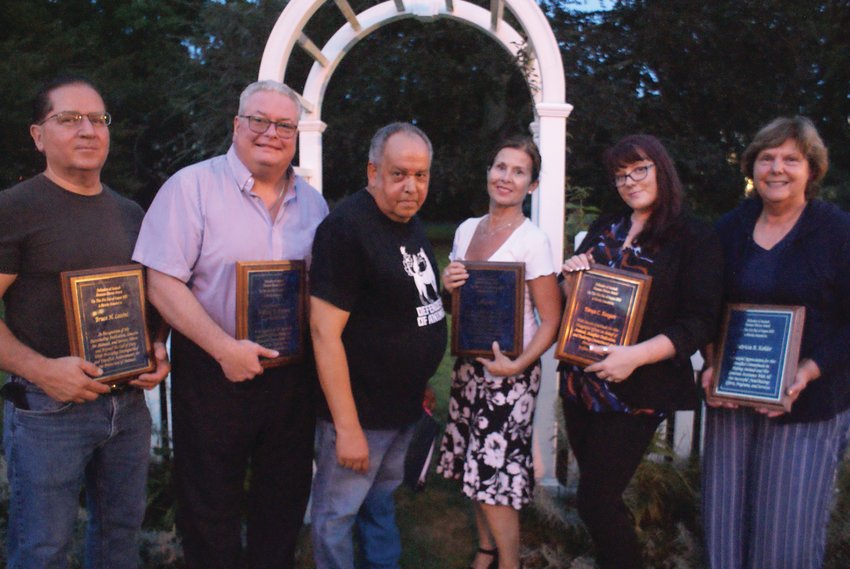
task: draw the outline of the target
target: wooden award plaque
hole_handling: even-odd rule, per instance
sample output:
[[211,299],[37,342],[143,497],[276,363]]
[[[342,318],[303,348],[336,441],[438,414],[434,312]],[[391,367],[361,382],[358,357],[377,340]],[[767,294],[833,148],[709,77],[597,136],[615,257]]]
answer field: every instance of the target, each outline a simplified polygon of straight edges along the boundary
[[581,366],[585,366],[604,358],[605,354],[598,351],[590,352],[589,345],[631,345],[637,339],[650,289],[652,278],[641,273],[610,268],[604,265],[592,264],[590,270],[573,273],[574,281],[562,320],[555,355],[556,359]]
[[727,304],[725,311],[720,344],[716,352],[714,365],[715,373],[708,397],[708,401],[729,402],[744,406],[759,407],[786,412],[791,410],[791,401],[786,392],[796,373],[805,318],[805,307],[799,306],[740,304]]
[[480,356],[493,357],[492,343],[498,341],[500,349],[507,356],[513,358],[522,353],[523,347],[525,287],[525,263],[463,261],[469,276],[468,280],[452,292],[452,321],[451,354],[457,356],[475,357]]
[[303,260],[289,261],[271,261],[237,262],[236,339],[248,339],[267,348],[277,350],[279,354],[278,358],[260,360],[264,368],[302,361],[305,351],[307,320],[306,265]]
[[60,276],[62,283],[63,300],[71,354],[96,364],[104,373],[95,380],[104,383],[113,384],[129,380],[143,373],[154,371],[156,364],[153,357],[147,323],[144,269],[141,265],[132,264],[86,270],[62,272]]

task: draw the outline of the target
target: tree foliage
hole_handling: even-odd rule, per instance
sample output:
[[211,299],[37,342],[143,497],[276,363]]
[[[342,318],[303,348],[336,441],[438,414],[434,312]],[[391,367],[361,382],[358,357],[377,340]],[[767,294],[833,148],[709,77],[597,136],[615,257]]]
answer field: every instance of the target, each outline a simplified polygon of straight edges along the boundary
[[[529,91],[522,74],[509,55],[491,39],[451,21],[424,25],[408,19],[378,31],[355,47],[336,71],[327,92],[323,119],[330,125],[324,134],[326,176],[325,192],[332,201],[365,185],[368,142],[375,130],[388,122],[402,120],[414,122],[430,135],[435,149],[431,191],[424,214],[430,218],[459,219],[486,209],[485,176],[490,145],[504,135],[527,131],[533,117]],[[378,76],[368,71],[380,67]]]
[[[587,15],[564,10],[557,2],[545,5],[563,49],[570,101],[577,105],[569,125],[572,154],[570,173],[572,180],[599,188],[611,187],[598,169],[600,153],[619,137],[632,132],[649,132],[663,139],[676,160],[694,209],[709,217],[731,208],[742,194],[745,183],[736,159],[758,129],[774,117],[803,114],[813,118],[832,153],[831,172],[825,182],[826,195],[847,207],[850,203],[850,169],[848,165],[850,98],[849,34],[850,2],[799,2],[792,0],[765,0],[704,2],[697,0],[629,0],[617,2],[611,11]],[[600,193],[597,203],[610,206],[617,200],[613,192]]]
[[[803,3],[792,0],[716,0],[620,0],[601,13],[577,12],[569,0],[540,0],[562,50],[567,82],[567,100],[576,107],[568,122],[570,184],[589,189],[585,204],[609,209],[620,204],[601,168],[601,152],[626,133],[647,132],[660,136],[675,158],[695,211],[709,218],[732,207],[742,194],[744,179],[738,170],[737,157],[758,128],[776,115],[806,114],[815,120],[831,151],[831,170],[825,182],[825,195],[848,208],[850,198],[850,1],[830,0]],[[28,137],[29,102],[38,84],[59,72],[83,73],[101,85],[114,118],[112,151],[104,176],[107,182],[146,205],[165,178],[182,166],[226,150],[240,90],[255,78],[266,39],[286,2],[282,0],[0,0],[6,24],[0,30],[0,70],[5,80],[1,91],[0,183],[3,188],[44,168]],[[481,211],[486,201],[484,186],[487,151],[500,135],[527,131],[533,116],[528,87],[516,64],[493,40],[462,24],[442,19],[430,24],[406,19],[380,28],[354,47],[335,72],[326,95],[321,118],[329,125],[323,137],[325,192],[332,201],[363,186],[368,139],[377,127],[392,120],[411,120],[425,129],[436,144],[432,189],[425,216],[451,222]],[[321,46],[345,21],[330,2],[311,19],[305,32]],[[313,61],[296,48],[286,79],[299,91]],[[358,12],[372,6],[372,0],[352,1]]]
[[166,118],[179,112],[167,87],[173,76],[173,66],[185,60],[183,42],[193,17],[202,4],[202,0],[142,1],[33,0],[25,2],[1,0],[0,9],[6,20],[0,31],[0,73],[5,78],[0,100],[4,111],[0,117],[2,131],[0,175],[4,187],[43,170],[43,160],[35,151],[27,131],[32,112],[30,103],[39,84],[58,74],[83,74],[101,86],[109,109],[114,116],[111,153],[104,174],[105,179],[117,189],[129,195],[139,194],[161,181],[163,172],[157,170],[165,143],[180,132],[183,124],[167,122]]

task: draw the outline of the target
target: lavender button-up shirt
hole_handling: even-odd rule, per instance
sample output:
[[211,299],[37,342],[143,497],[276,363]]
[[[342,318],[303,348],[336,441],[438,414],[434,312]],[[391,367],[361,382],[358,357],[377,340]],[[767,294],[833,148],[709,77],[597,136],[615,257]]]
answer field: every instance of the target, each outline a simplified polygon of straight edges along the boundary
[[235,335],[236,278],[235,261],[292,260],[305,260],[309,263],[313,238],[317,227],[328,213],[328,207],[321,194],[300,177],[294,176],[286,190],[276,218],[272,219],[261,198],[252,192],[254,179],[231,147],[226,154],[192,165],[177,172],[160,189],[144,219],[133,256],[133,260],[185,282],[211,318],[227,333]]

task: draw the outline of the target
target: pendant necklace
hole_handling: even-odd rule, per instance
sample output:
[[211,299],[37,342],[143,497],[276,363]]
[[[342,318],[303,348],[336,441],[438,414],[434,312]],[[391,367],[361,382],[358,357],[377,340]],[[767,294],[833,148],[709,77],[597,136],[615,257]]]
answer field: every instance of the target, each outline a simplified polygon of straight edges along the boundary
[[515,219],[508,223],[500,225],[494,228],[491,228],[491,218],[488,214],[487,220],[487,224],[488,228],[484,231],[488,235],[493,235],[503,230],[511,227],[515,225],[518,221],[523,220],[524,222],[524,216],[519,219]]

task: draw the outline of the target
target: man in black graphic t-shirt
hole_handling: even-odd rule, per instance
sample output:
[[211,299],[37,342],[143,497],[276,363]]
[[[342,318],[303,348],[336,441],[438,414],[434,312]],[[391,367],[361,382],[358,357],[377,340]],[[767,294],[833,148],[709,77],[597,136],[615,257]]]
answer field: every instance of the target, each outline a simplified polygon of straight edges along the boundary
[[369,147],[368,187],[344,200],[316,230],[310,276],[311,296],[311,326],[318,372],[325,399],[319,410],[317,433],[317,470],[313,484],[312,527],[317,569],[348,569],[354,566],[352,532],[355,522],[361,539],[361,552],[368,567],[397,568],[401,547],[394,516],[393,493],[402,480],[404,455],[415,423],[421,414],[424,389],[442,358],[446,342],[445,316],[437,285],[434,254],[416,214],[427,197],[432,150],[429,139],[421,130],[407,123],[394,123],[379,130]]

